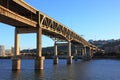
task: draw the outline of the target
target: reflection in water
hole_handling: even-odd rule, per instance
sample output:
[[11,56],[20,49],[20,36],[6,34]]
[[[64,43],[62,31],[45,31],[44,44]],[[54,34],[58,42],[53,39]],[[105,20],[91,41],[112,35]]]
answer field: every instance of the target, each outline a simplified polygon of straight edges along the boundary
[[0,60],[0,80],[119,80],[120,78],[119,73],[120,75],[120,67],[119,69],[120,64],[120,60],[111,60],[107,59],[101,60],[93,60],[85,62],[80,60],[76,62],[73,61],[73,64],[69,65],[66,64],[66,60],[60,60],[58,65],[53,65],[53,60],[46,60],[45,63],[44,70],[34,70],[34,65],[33,61],[29,60],[23,61],[24,65],[21,66],[21,70],[16,71],[12,71],[10,66],[12,65],[11,60],[7,59],[9,60]]
[[35,80],[44,80],[44,70],[35,70]]
[[67,65],[67,67],[68,77],[72,79],[74,77],[73,66],[74,65]]
[[20,70],[16,70],[18,71],[11,71],[11,80],[20,80]]
[[[22,71],[18,70],[16,71],[11,71],[11,74],[9,80],[44,80],[44,70],[30,70],[32,71],[24,70],[20,70]],[[1,80],[1,79],[0,78],[0,80]]]

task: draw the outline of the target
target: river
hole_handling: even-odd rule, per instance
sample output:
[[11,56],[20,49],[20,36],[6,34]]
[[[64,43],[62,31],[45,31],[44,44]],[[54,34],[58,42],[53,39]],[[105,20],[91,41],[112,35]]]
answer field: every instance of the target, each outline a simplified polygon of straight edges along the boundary
[[12,71],[12,61],[9,59],[0,59],[0,80],[120,80],[120,60],[110,59],[98,59],[87,61],[78,60],[77,62],[73,60],[73,63],[71,65],[67,65],[66,62],[66,60],[64,59],[59,60],[59,64],[57,65],[53,65],[53,60],[51,59],[46,59],[44,65],[44,70],[42,71],[35,71],[34,68],[34,60],[21,60],[21,70],[19,71]]

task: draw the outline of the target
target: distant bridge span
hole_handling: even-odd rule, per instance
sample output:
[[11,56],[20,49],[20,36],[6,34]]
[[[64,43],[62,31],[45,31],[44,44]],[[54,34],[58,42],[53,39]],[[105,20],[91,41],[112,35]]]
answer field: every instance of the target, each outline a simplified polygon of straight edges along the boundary
[[42,55],[42,44],[41,35],[43,34],[55,39],[55,62],[56,64],[58,59],[57,54],[57,46],[56,41],[59,40],[63,41],[67,41],[69,46],[68,51],[68,55],[69,57],[67,61],[68,63],[72,63],[71,50],[71,43],[76,44],[82,45],[84,49],[83,48],[84,52],[82,53],[89,55],[87,54],[91,55],[92,51],[96,51],[100,49],[98,48],[87,41],[79,35],[77,34],[73,31],[64,25],[50,17],[34,8],[22,0],[0,0],[0,22],[11,25],[15,27],[15,56],[13,60],[13,69],[20,69],[19,64],[20,66],[20,61],[16,56],[20,55],[19,54],[19,34],[26,33],[37,33],[37,56],[35,62],[35,69],[43,69],[43,65],[44,57]]

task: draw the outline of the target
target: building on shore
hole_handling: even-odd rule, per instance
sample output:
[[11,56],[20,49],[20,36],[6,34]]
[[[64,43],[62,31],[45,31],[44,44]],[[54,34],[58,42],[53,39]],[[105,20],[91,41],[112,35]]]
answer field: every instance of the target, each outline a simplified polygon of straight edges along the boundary
[[10,49],[6,49],[5,51],[5,55],[8,56],[13,56],[12,50]]
[[0,56],[5,56],[5,46],[4,45],[0,45]]
[[120,45],[116,46],[115,45],[115,49],[116,53],[119,53],[120,55]]
[[13,52],[15,51],[13,46],[12,48],[11,46],[11,55],[12,55],[16,54]]

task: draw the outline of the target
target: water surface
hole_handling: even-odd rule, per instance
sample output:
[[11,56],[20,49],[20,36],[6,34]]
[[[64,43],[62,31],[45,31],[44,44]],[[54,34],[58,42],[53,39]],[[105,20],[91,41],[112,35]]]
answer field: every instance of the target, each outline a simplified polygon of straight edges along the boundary
[[78,60],[76,63],[73,59],[73,64],[71,65],[67,65],[65,59],[59,60],[59,64],[57,65],[53,65],[53,60],[51,59],[46,59],[44,65],[44,70],[42,71],[35,71],[34,68],[34,60],[22,60],[21,63],[21,70],[19,71],[12,71],[12,61],[9,59],[0,59],[0,80],[120,80],[120,60],[106,59],[93,60],[89,61],[86,61]]

